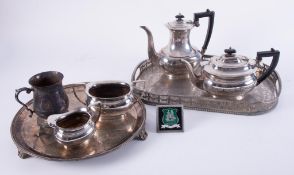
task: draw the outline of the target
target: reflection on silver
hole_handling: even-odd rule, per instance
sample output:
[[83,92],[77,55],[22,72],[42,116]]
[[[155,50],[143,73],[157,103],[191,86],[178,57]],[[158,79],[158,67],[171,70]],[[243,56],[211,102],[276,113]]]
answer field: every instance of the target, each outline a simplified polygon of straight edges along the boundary
[[[87,98],[86,102],[87,108],[79,108],[75,110],[65,113],[61,114],[56,114],[49,116],[48,120],[48,124],[54,129],[54,134],[58,141],[65,144],[78,144],[82,143],[86,139],[95,131],[95,125],[97,121],[101,121],[99,117],[101,113],[101,109],[106,110],[120,110],[124,108],[127,108],[134,103],[134,98],[131,92],[131,88],[127,83],[115,81],[105,81],[103,82],[97,82],[87,83],[86,86],[85,93],[87,94]],[[114,117],[119,120],[122,118]]]
[[[248,115],[254,115],[266,112],[272,109],[276,106],[282,88],[281,81],[277,72],[273,71],[269,77],[249,92],[243,96],[242,100],[223,96],[219,96],[211,95],[201,88],[201,84],[196,86],[191,82],[191,78],[188,76],[178,76],[180,75],[169,76],[161,69],[155,66],[148,60],[143,60],[135,69],[131,78],[133,89],[133,93],[137,96],[141,98],[144,103],[152,105],[181,104],[186,108],[197,110],[217,112],[237,114]],[[259,75],[269,69],[267,65],[263,64],[263,67],[258,69]],[[144,82],[146,83],[139,83]]]
[[[61,114],[56,114],[49,116],[47,121],[48,121],[49,126],[53,128],[54,130],[54,134],[57,140],[64,144],[79,144],[81,143],[93,133],[95,129],[95,124],[97,120],[92,118],[92,115],[89,113],[87,108],[79,108],[79,109],[65,113]],[[98,116],[100,115],[99,113]]]
[[87,82],[85,91],[87,95],[87,98],[86,103],[89,105],[94,105],[98,103],[102,104],[101,105],[104,110],[111,109],[121,109],[126,108],[133,104],[134,102],[134,98],[131,92],[131,88],[128,83],[117,81],[102,81],[100,82],[96,82],[88,83]]
[[200,62],[202,54],[200,52],[197,48],[192,46],[190,42],[190,33],[191,29],[195,27],[193,21],[189,20],[185,20],[183,15],[180,14],[175,17],[178,19],[168,23],[166,25],[170,32],[170,36],[169,43],[158,53],[155,51],[152,33],[150,31],[145,25],[140,27],[145,30],[147,34],[148,38],[148,54],[149,58],[154,66],[157,65],[169,74],[183,74],[187,73],[187,69],[186,69],[184,64],[179,59],[184,59],[190,63],[191,65],[195,65]]
[[[188,71],[189,71],[191,82],[197,87],[206,91],[212,95],[219,96],[225,96],[242,100],[243,96],[252,90],[260,83],[258,80],[260,75],[258,75],[259,71],[262,67],[260,66],[260,62],[254,59],[250,59],[244,56],[240,55],[236,55],[236,50],[231,48],[225,49],[225,53],[221,56],[215,56],[211,57],[209,62],[201,67],[200,68],[201,70],[200,75],[195,74],[193,66],[187,61],[183,59],[181,61],[185,64]],[[272,56],[269,54],[275,54],[276,51],[272,49],[273,50],[269,51],[267,56]],[[280,59],[278,57],[272,59]]]
[[[115,150],[129,141],[133,139],[138,139],[142,140],[146,139],[147,134],[144,128],[146,117],[146,111],[143,103],[138,98],[134,97],[133,104],[118,111],[112,110],[106,110],[102,112],[100,118],[104,119],[107,118],[109,119],[99,121],[95,126],[95,131],[86,139],[82,143],[77,145],[60,143],[51,132],[39,134],[39,126],[37,123],[37,118],[35,113],[32,118],[27,117],[30,113],[23,107],[18,111],[13,120],[11,126],[11,135],[14,142],[18,149],[18,155],[23,159],[31,156],[51,160],[79,160],[99,156]],[[87,96],[85,92],[85,84],[74,84],[63,87],[69,99],[69,109],[84,108]],[[120,117],[124,114],[126,120],[117,120],[116,116]],[[31,100],[26,105],[32,108],[33,101]]]

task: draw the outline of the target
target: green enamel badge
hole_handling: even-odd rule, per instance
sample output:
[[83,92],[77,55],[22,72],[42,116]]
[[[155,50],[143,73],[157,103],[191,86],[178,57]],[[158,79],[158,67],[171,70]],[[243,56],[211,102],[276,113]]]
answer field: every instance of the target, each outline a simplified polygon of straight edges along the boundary
[[157,130],[158,132],[163,131],[183,131],[183,106],[181,105],[159,105],[161,106],[157,106]]
[[162,109],[163,114],[162,121],[165,126],[163,127],[173,128],[171,127],[176,127],[179,121],[179,117],[177,115],[177,109],[175,108],[169,108],[165,109]]

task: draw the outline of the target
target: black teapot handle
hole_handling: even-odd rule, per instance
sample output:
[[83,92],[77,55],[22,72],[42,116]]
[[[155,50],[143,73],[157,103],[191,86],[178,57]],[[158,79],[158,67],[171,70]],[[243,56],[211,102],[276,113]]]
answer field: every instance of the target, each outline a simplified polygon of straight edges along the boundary
[[257,85],[261,83],[263,81],[269,76],[271,75],[271,74],[275,69],[278,63],[280,54],[279,50],[276,50],[272,48],[270,51],[265,51],[257,52],[257,59],[256,57],[257,62],[263,61],[262,60],[262,58],[265,57],[273,57],[270,65],[267,69],[257,80]]
[[29,117],[32,117],[33,113],[33,110],[32,110],[24,103],[19,100],[19,95],[22,91],[26,91],[27,94],[31,93],[33,90],[32,88],[23,87],[23,88],[16,89],[15,92],[15,97],[16,101],[25,107],[30,113]]
[[195,13],[194,14],[194,24],[197,28],[199,25],[199,19],[204,17],[208,17],[209,18],[208,27],[204,43],[202,47],[201,53],[203,56],[207,48],[212,34],[214,23],[214,19],[215,13],[214,11],[210,11],[208,8],[205,12]]

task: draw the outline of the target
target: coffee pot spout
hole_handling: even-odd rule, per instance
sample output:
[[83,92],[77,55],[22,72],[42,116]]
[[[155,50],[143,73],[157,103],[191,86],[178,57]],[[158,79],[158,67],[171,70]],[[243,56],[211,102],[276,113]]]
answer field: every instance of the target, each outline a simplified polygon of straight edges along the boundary
[[158,52],[157,54],[154,47],[154,43],[152,34],[150,30],[145,26],[139,26],[147,33],[148,39],[148,56],[150,60],[153,65],[158,65],[159,63],[159,59]]

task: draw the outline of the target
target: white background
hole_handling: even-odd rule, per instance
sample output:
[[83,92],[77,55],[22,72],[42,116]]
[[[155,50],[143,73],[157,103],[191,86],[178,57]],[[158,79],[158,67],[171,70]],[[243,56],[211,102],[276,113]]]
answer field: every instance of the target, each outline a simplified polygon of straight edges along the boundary
[[[293,47],[294,15],[293,11],[294,3],[290,0],[241,1],[231,0],[191,0],[165,1],[153,0],[137,1],[123,0],[117,1],[105,0],[0,0],[0,74],[1,90],[0,94],[1,118],[0,136],[1,174],[61,174],[65,175],[82,174],[185,174],[252,175],[294,175],[294,128],[293,103],[294,95],[293,86],[294,72],[293,67],[294,51]],[[185,133],[156,134],[155,119],[155,107],[147,106],[147,119],[146,128],[149,133],[147,140],[142,142],[133,141],[118,150],[104,156],[82,161],[70,162],[61,162],[47,161],[35,158],[23,160],[18,157],[16,148],[10,136],[10,125],[14,115],[21,106],[14,99],[14,89],[29,85],[27,81],[33,75],[40,72],[50,70],[58,70],[65,75],[64,84],[87,81],[108,80],[122,80],[130,83],[131,74],[135,66],[141,61],[147,58],[147,38],[145,32],[138,26],[147,25],[153,33],[157,51],[168,42],[169,33],[164,24],[169,21],[173,20],[175,15],[180,12],[184,14],[188,20],[193,18],[193,12],[205,11],[208,7],[216,12],[215,25],[211,41],[207,53],[220,55],[226,47],[232,46],[237,49],[238,53],[254,58],[257,51],[267,50],[273,47],[281,51],[280,61],[277,69],[283,81],[283,88],[277,108],[269,113],[257,116],[241,116],[185,110]],[[192,30],[191,42],[198,47],[202,45],[207,27],[207,20],[201,19],[201,27]],[[33,97],[22,95],[22,99],[28,100]]]

